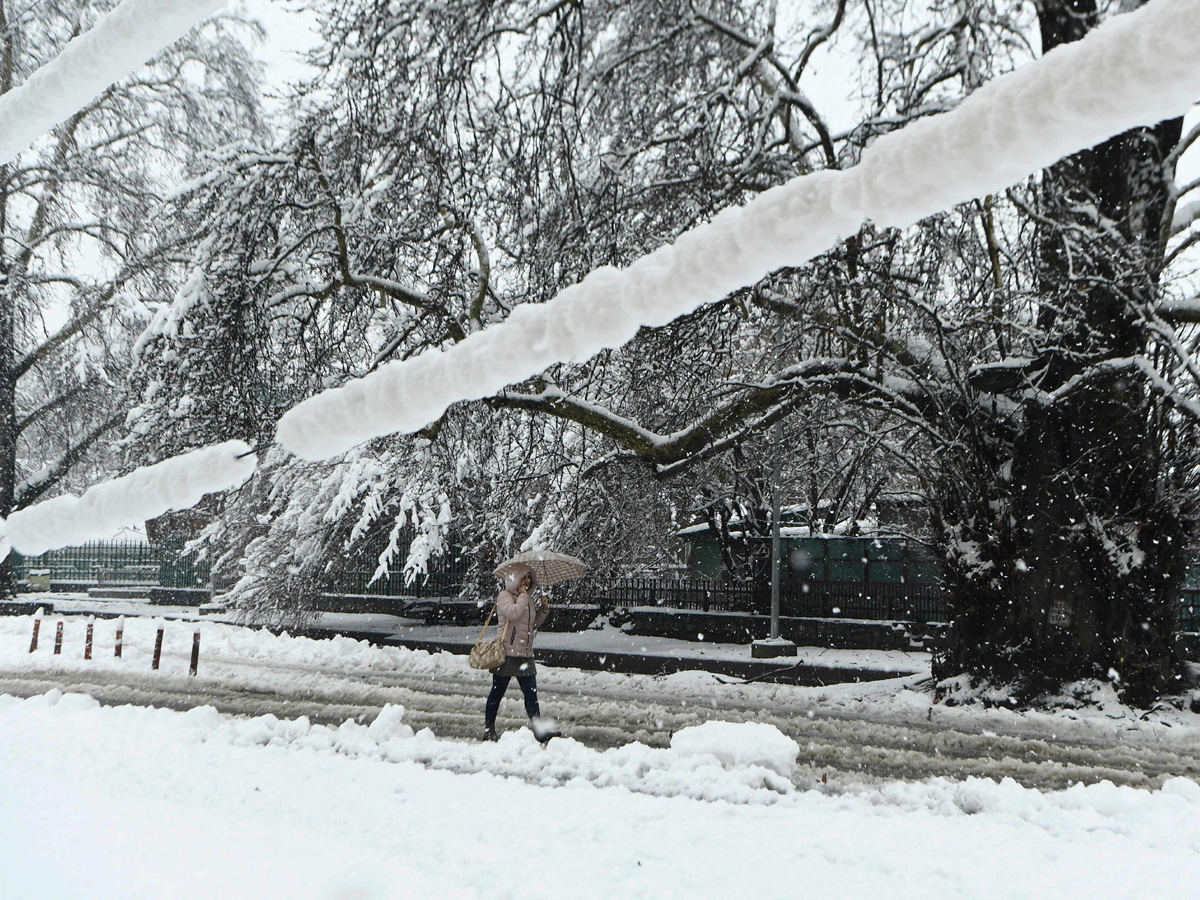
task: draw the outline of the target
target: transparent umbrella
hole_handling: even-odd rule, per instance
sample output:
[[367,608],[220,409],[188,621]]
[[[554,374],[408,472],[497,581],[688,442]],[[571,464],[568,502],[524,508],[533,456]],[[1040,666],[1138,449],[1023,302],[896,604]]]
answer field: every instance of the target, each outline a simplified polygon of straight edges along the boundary
[[548,586],[564,581],[580,578],[585,572],[586,564],[575,557],[554,551],[542,550],[532,550],[519,553],[496,568],[493,574],[502,579],[512,567],[519,565],[528,566],[533,573],[539,586]]

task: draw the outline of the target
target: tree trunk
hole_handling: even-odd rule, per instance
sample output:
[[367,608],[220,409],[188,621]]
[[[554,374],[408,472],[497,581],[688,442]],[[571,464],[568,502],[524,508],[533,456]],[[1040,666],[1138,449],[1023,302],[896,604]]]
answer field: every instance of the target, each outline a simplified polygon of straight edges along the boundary
[[[13,371],[14,352],[15,300],[11,268],[0,246],[0,517],[7,519],[13,508],[15,487],[17,441],[18,439],[15,400],[15,379]],[[0,563],[0,599],[10,599],[15,593],[15,584],[10,551]],[[0,215],[0,227],[4,219]]]
[[[1138,314],[1155,303],[1162,258],[1162,224],[1170,208],[1167,188],[1174,176],[1163,161],[1181,137],[1181,119],[1132,131],[1064,161],[1044,173],[1038,234],[1039,308],[1034,380],[1044,396],[1057,391],[1049,402],[1024,400],[1011,437],[995,440],[966,471],[993,470],[968,502],[971,487],[956,488],[958,503],[942,504],[954,621],[950,646],[936,668],[939,675],[968,671],[1023,684],[1032,695],[1071,678],[1109,677],[1130,702],[1146,703],[1173,683],[1178,671],[1172,653],[1175,599],[1183,578],[1192,519],[1164,449],[1164,416],[1143,375],[1121,361],[1147,353],[1148,340]],[[1044,50],[1081,37],[1095,22],[1095,2],[1062,0],[1039,5]]]

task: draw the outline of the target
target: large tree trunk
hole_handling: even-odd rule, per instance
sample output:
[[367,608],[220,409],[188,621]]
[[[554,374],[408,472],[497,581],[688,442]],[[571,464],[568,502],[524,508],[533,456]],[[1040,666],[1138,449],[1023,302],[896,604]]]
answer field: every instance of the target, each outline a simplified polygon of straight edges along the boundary
[[[1174,599],[1183,577],[1191,520],[1172,484],[1175,476],[1164,453],[1169,422],[1139,371],[1119,362],[1146,353],[1148,336],[1138,313],[1154,306],[1162,257],[1163,221],[1169,210],[1168,187],[1174,176],[1163,160],[1181,137],[1181,119],[1154,127],[1132,131],[1060,163],[1044,173],[1038,235],[1039,294],[1037,362],[1026,370],[1042,393],[1057,392],[1049,402],[1024,400],[1010,436],[996,439],[968,470],[979,474],[989,465],[1001,474],[980,480],[981,491],[958,485],[956,502],[943,505],[942,523],[947,544],[954,623],[950,647],[938,667],[939,675],[965,670],[1024,684],[1032,694],[1071,678],[1112,677],[1129,701],[1143,704],[1173,683]],[[1044,50],[1081,37],[1096,22],[1092,0],[1046,1],[1039,6]]]

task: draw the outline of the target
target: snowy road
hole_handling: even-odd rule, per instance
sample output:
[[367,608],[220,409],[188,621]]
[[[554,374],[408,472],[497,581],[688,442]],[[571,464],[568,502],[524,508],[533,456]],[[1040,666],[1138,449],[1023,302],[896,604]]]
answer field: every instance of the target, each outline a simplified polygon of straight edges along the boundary
[[[1156,788],[1172,775],[1200,778],[1200,757],[1194,744],[1159,740],[1143,727],[1123,727],[1115,716],[1111,739],[1060,736],[1012,715],[1009,727],[930,704],[924,718],[910,715],[900,722],[892,710],[825,709],[819,700],[797,690],[761,691],[749,709],[742,689],[694,672],[692,681],[711,681],[703,695],[682,696],[677,689],[655,698],[654,679],[641,678],[628,688],[542,667],[540,693],[544,710],[558,719],[565,733],[594,749],[636,742],[665,748],[673,732],[711,720],[768,722],[797,741],[802,749],[796,785],[807,788],[824,778],[834,786],[850,778],[857,783],[921,778],[1010,777],[1026,787],[1053,789],[1106,780],[1121,785]],[[314,722],[338,724],[347,719],[370,722],[388,702],[405,706],[405,721],[417,728],[429,727],[440,739],[475,739],[479,734],[486,679],[475,672],[463,675],[407,673],[257,660],[253,667],[304,679],[282,678],[280,688],[239,686],[236,679],[211,680],[107,671],[42,673],[0,668],[0,692],[28,698],[54,689],[91,695],[105,705],[131,704],[184,710],[207,704],[222,712],[250,716],[270,714],[290,720],[303,716]],[[513,686],[501,712],[501,729],[516,729],[522,724],[518,690]]]
[[[499,838],[522,810],[521,843],[537,846],[536,891],[571,897],[979,897],[1184,897],[1200,875],[1200,715],[1168,707],[1145,715],[1120,706],[1109,685],[1096,685],[1078,710],[1025,711],[932,703],[926,675],[817,688],[768,683],[740,684],[701,671],[651,677],[540,666],[543,711],[557,718],[566,736],[541,748],[524,725],[515,687],[502,710],[500,743],[476,741],[488,677],[468,668],[463,657],[339,638],[316,640],[218,624],[131,617],[125,625],[123,657],[114,657],[115,621],[96,622],[93,659],[84,659],[85,618],[65,616],[62,654],[53,653],[55,620],[35,652],[30,652],[32,616],[0,617],[0,812],[0,896],[17,898],[292,897],[296,898],[513,897],[528,894]],[[203,650],[198,677],[187,676],[192,634],[200,627]],[[705,722],[733,740],[731,753],[691,728]],[[166,630],[160,670],[150,667],[158,628]],[[215,852],[222,865],[200,864]]]

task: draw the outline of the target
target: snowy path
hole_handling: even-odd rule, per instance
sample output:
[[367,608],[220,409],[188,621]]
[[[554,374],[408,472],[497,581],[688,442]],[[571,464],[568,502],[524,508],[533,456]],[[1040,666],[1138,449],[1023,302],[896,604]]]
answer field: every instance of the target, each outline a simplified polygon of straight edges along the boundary
[[[593,750],[636,743],[665,748],[674,732],[710,720],[769,722],[797,741],[801,748],[798,786],[825,778],[834,783],[926,778],[1009,777],[1024,785],[1049,789],[1107,780],[1119,784],[1155,788],[1172,775],[1200,778],[1200,716],[1168,709],[1141,717],[1102,695],[1103,704],[1079,710],[1038,713],[933,704],[924,674],[891,680],[813,688],[762,683],[743,684],[699,671],[655,677],[542,666],[538,670],[543,712],[559,720],[565,733]],[[0,617],[0,692],[28,698],[54,689],[90,695],[108,706],[127,704],[185,710],[204,705],[238,716],[273,716],[336,725],[346,720],[372,721],[387,704],[405,706],[407,722],[418,729],[427,727],[443,740],[473,743],[479,735],[488,676],[469,669],[463,656],[383,646],[346,638],[315,640],[212,622],[191,623],[144,617],[126,621],[124,657],[112,657],[116,621],[95,623],[96,658],[85,662],[82,649],[86,618],[65,616],[63,655],[52,654],[54,621],[44,620],[39,650],[29,653],[32,616]],[[501,709],[501,729],[514,731],[525,722],[515,684]],[[200,675],[187,677],[192,632],[202,631]],[[161,671],[151,671],[150,660],[157,628],[166,629]]]
[[[1007,733],[994,722],[981,723],[954,710],[930,707],[924,722],[913,716],[898,722],[892,710],[865,711],[856,715],[783,690],[777,697],[761,696],[751,709],[735,686],[712,681],[703,695],[653,697],[653,685],[625,688],[603,683],[589,685],[575,674],[541,667],[542,707],[559,720],[566,734],[594,749],[614,747],[636,741],[651,747],[666,747],[673,732],[711,720],[770,723],[800,743],[802,768],[795,783],[808,788],[821,779],[879,782],[891,779],[1009,777],[1027,787],[1054,789],[1106,780],[1122,785],[1156,788],[1172,775],[1200,778],[1200,756],[1195,745],[1163,744],[1139,730],[1124,735],[1114,728],[1112,741],[1046,735],[1043,728],[1029,729],[1015,716]],[[335,725],[349,719],[369,723],[387,703],[405,706],[405,720],[415,728],[430,728],[440,739],[475,740],[479,735],[486,680],[473,672],[462,676],[394,673],[258,661],[256,668],[321,676],[323,684],[308,679],[274,689],[247,687],[226,679],[215,683],[184,677],[105,672],[38,673],[0,668],[0,692],[28,698],[54,689],[90,695],[107,705],[131,704],[183,710],[207,704],[222,712],[246,716],[271,715]],[[514,730],[524,723],[515,685],[502,708],[500,728]],[[874,685],[871,690],[901,691],[902,684]]]

